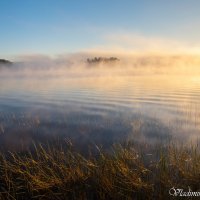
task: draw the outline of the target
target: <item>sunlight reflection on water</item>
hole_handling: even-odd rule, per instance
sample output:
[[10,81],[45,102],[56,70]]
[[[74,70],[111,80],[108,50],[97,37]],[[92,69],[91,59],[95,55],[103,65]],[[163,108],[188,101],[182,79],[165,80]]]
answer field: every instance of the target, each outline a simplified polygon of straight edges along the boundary
[[19,140],[26,141],[28,145],[32,139],[40,140],[57,136],[68,137],[74,140],[104,144],[108,142],[118,141],[128,139],[132,139],[138,142],[145,141],[152,143],[172,138],[176,138],[183,141],[194,141],[199,137],[200,119],[200,92],[200,76],[197,75],[157,74],[130,75],[126,74],[121,75],[117,74],[101,75],[96,72],[90,73],[86,76],[68,76],[67,72],[59,74],[59,76],[41,76],[13,76],[5,78],[0,78],[0,143],[9,146],[14,146],[18,144]]

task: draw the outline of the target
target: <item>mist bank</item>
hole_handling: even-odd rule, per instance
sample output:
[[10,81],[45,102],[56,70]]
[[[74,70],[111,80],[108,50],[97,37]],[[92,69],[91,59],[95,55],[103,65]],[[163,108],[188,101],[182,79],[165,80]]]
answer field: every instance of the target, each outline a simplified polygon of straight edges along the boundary
[[161,74],[184,74],[186,75],[191,74],[200,75],[200,56],[196,55],[169,55],[147,54],[136,54],[132,55],[124,54],[114,54],[114,55],[103,53],[99,54],[85,53],[76,53],[70,54],[60,55],[53,57],[42,55],[31,55],[21,56],[17,58],[15,62],[11,62],[12,66],[4,63],[1,65],[0,72],[0,77],[17,76],[68,76],[72,77],[79,76],[101,76],[126,75]]

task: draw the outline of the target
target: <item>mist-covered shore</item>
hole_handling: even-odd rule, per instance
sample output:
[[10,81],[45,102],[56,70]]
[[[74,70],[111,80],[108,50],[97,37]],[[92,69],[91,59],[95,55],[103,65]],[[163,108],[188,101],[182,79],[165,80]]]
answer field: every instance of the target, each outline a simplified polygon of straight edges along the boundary
[[128,76],[133,75],[152,75],[159,74],[166,75],[164,74],[181,75],[187,75],[191,74],[195,75],[200,74],[200,68],[199,70],[200,61],[200,57],[196,55],[169,55],[147,54],[124,55],[98,54],[75,53],[73,54],[59,55],[55,57],[52,57],[44,55],[36,55],[22,56],[15,59],[11,61],[4,59],[0,59],[0,71],[1,69],[0,77],[19,76],[42,76],[46,77],[55,76],[69,76],[73,77],[78,76],[107,76],[124,75]]
[[3,66],[11,66],[13,63],[11,61],[4,59],[0,59],[0,67]]

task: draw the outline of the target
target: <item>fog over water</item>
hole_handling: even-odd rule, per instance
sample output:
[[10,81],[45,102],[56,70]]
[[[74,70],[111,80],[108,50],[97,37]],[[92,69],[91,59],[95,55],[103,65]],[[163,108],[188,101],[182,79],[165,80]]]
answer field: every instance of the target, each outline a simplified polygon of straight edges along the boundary
[[20,58],[18,62],[9,67],[5,66],[0,67],[0,144],[12,149],[22,143],[24,147],[28,147],[33,140],[43,141],[47,139],[59,137],[62,139],[69,138],[75,142],[85,144],[101,144],[106,146],[115,141],[131,140],[132,139],[137,142],[147,142],[153,144],[163,141],[174,139],[186,142],[195,141],[199,137],[200,123],[200,57],[188,55],[184,56],[141,55],[127,56],[118,55],[119,61],[113,62],[87,63],[87,58],[95,57],[92,55],[87,55],[72,54],[65,56],[60,56],[53,58],[42,56],[32,56]]

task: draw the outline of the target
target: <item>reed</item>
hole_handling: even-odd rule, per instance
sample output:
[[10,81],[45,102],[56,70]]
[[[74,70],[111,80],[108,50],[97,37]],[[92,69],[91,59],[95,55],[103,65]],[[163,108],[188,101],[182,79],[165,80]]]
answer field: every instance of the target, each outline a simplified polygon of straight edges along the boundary
[[84,156],[73,148],[70,142],[64,145],[48,145],[34,144],[34,149],[23,153],[11,152],[1,153],[0,158],[0,199],[80,199],[169,199],[169,188],[174,187],[186,188],[189,186],[194,190],[200,189],[200,153],[198,145],[194,145],[189,148],[172,144],[164,148],[160,148],[153,151],[153,155],[143,155],[132,145],[125,145],[115,144],[109,152],[105,152],[96,147],[98,150],[98,155],[89,154],[91,155]]

